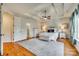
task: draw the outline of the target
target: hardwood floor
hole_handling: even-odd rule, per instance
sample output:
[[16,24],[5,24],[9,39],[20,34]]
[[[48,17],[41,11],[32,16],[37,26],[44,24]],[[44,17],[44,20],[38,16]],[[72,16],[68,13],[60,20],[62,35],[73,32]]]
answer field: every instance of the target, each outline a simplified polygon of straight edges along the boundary
[[3,56],[33,56],[35,55],[23,47],[16,43],[4,43],[3,46]]
[[[3,55],[6,56],[35,56],[35,55],[23,47],[16,43],[4,43],[3,46],[3,53],[4,51]],[[70,39],[59,39],[57,40],[64,43],[64,55],[67,56],[79,56],[79,54],[74,46],[75,45],[72,45],[70,41],[68,40]]]
[[74,45],[72,45],[71,41],[68,40],[70,39],[60,39],[58,40],[64,43],[64,55],[67,56],[79,56],[79,53],[76,49]]

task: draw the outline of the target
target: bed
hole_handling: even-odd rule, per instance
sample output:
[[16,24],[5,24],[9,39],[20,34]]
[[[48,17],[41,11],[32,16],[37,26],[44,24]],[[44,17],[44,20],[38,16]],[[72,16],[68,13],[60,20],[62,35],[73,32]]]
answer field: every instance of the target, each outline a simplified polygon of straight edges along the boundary
[[51,40],[56,41],[58,38],[58,32],[41,32],[43,33],[39,33],[39,39],[41,40],[45,40],[50,41]]

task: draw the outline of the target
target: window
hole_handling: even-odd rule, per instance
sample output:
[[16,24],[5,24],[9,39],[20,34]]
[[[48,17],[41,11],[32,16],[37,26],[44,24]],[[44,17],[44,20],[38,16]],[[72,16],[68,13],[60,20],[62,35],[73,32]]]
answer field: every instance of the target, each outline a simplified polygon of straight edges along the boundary
[[72,15],[71,20],[71,38],[73,43],[76,44],[76,41],[79,41],[79,25],[78,27],[79,23],[79,16],[78,9],[75,9],[75,10]]
[[79,40],[79,16],[78,18],[78,29],[77,36]]

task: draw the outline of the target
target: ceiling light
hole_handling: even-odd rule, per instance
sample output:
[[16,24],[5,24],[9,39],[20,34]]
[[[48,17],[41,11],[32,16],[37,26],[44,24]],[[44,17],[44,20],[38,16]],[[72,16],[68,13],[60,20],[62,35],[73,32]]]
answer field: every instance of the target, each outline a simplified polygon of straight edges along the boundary
[[51,17],[52,16],[47,16],[47,10],[46,9],[42,12],[45,14],[41,17],[46,20],[46,19],[50,19]]

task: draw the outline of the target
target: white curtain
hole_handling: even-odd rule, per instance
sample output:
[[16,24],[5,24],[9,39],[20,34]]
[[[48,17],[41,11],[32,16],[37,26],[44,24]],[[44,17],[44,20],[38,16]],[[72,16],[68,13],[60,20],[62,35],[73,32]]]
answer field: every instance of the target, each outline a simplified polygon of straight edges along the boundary
[[78,26],[78,16],[75,11],[74,16],[74,39],[77,39],[78,28],[77,24]]

